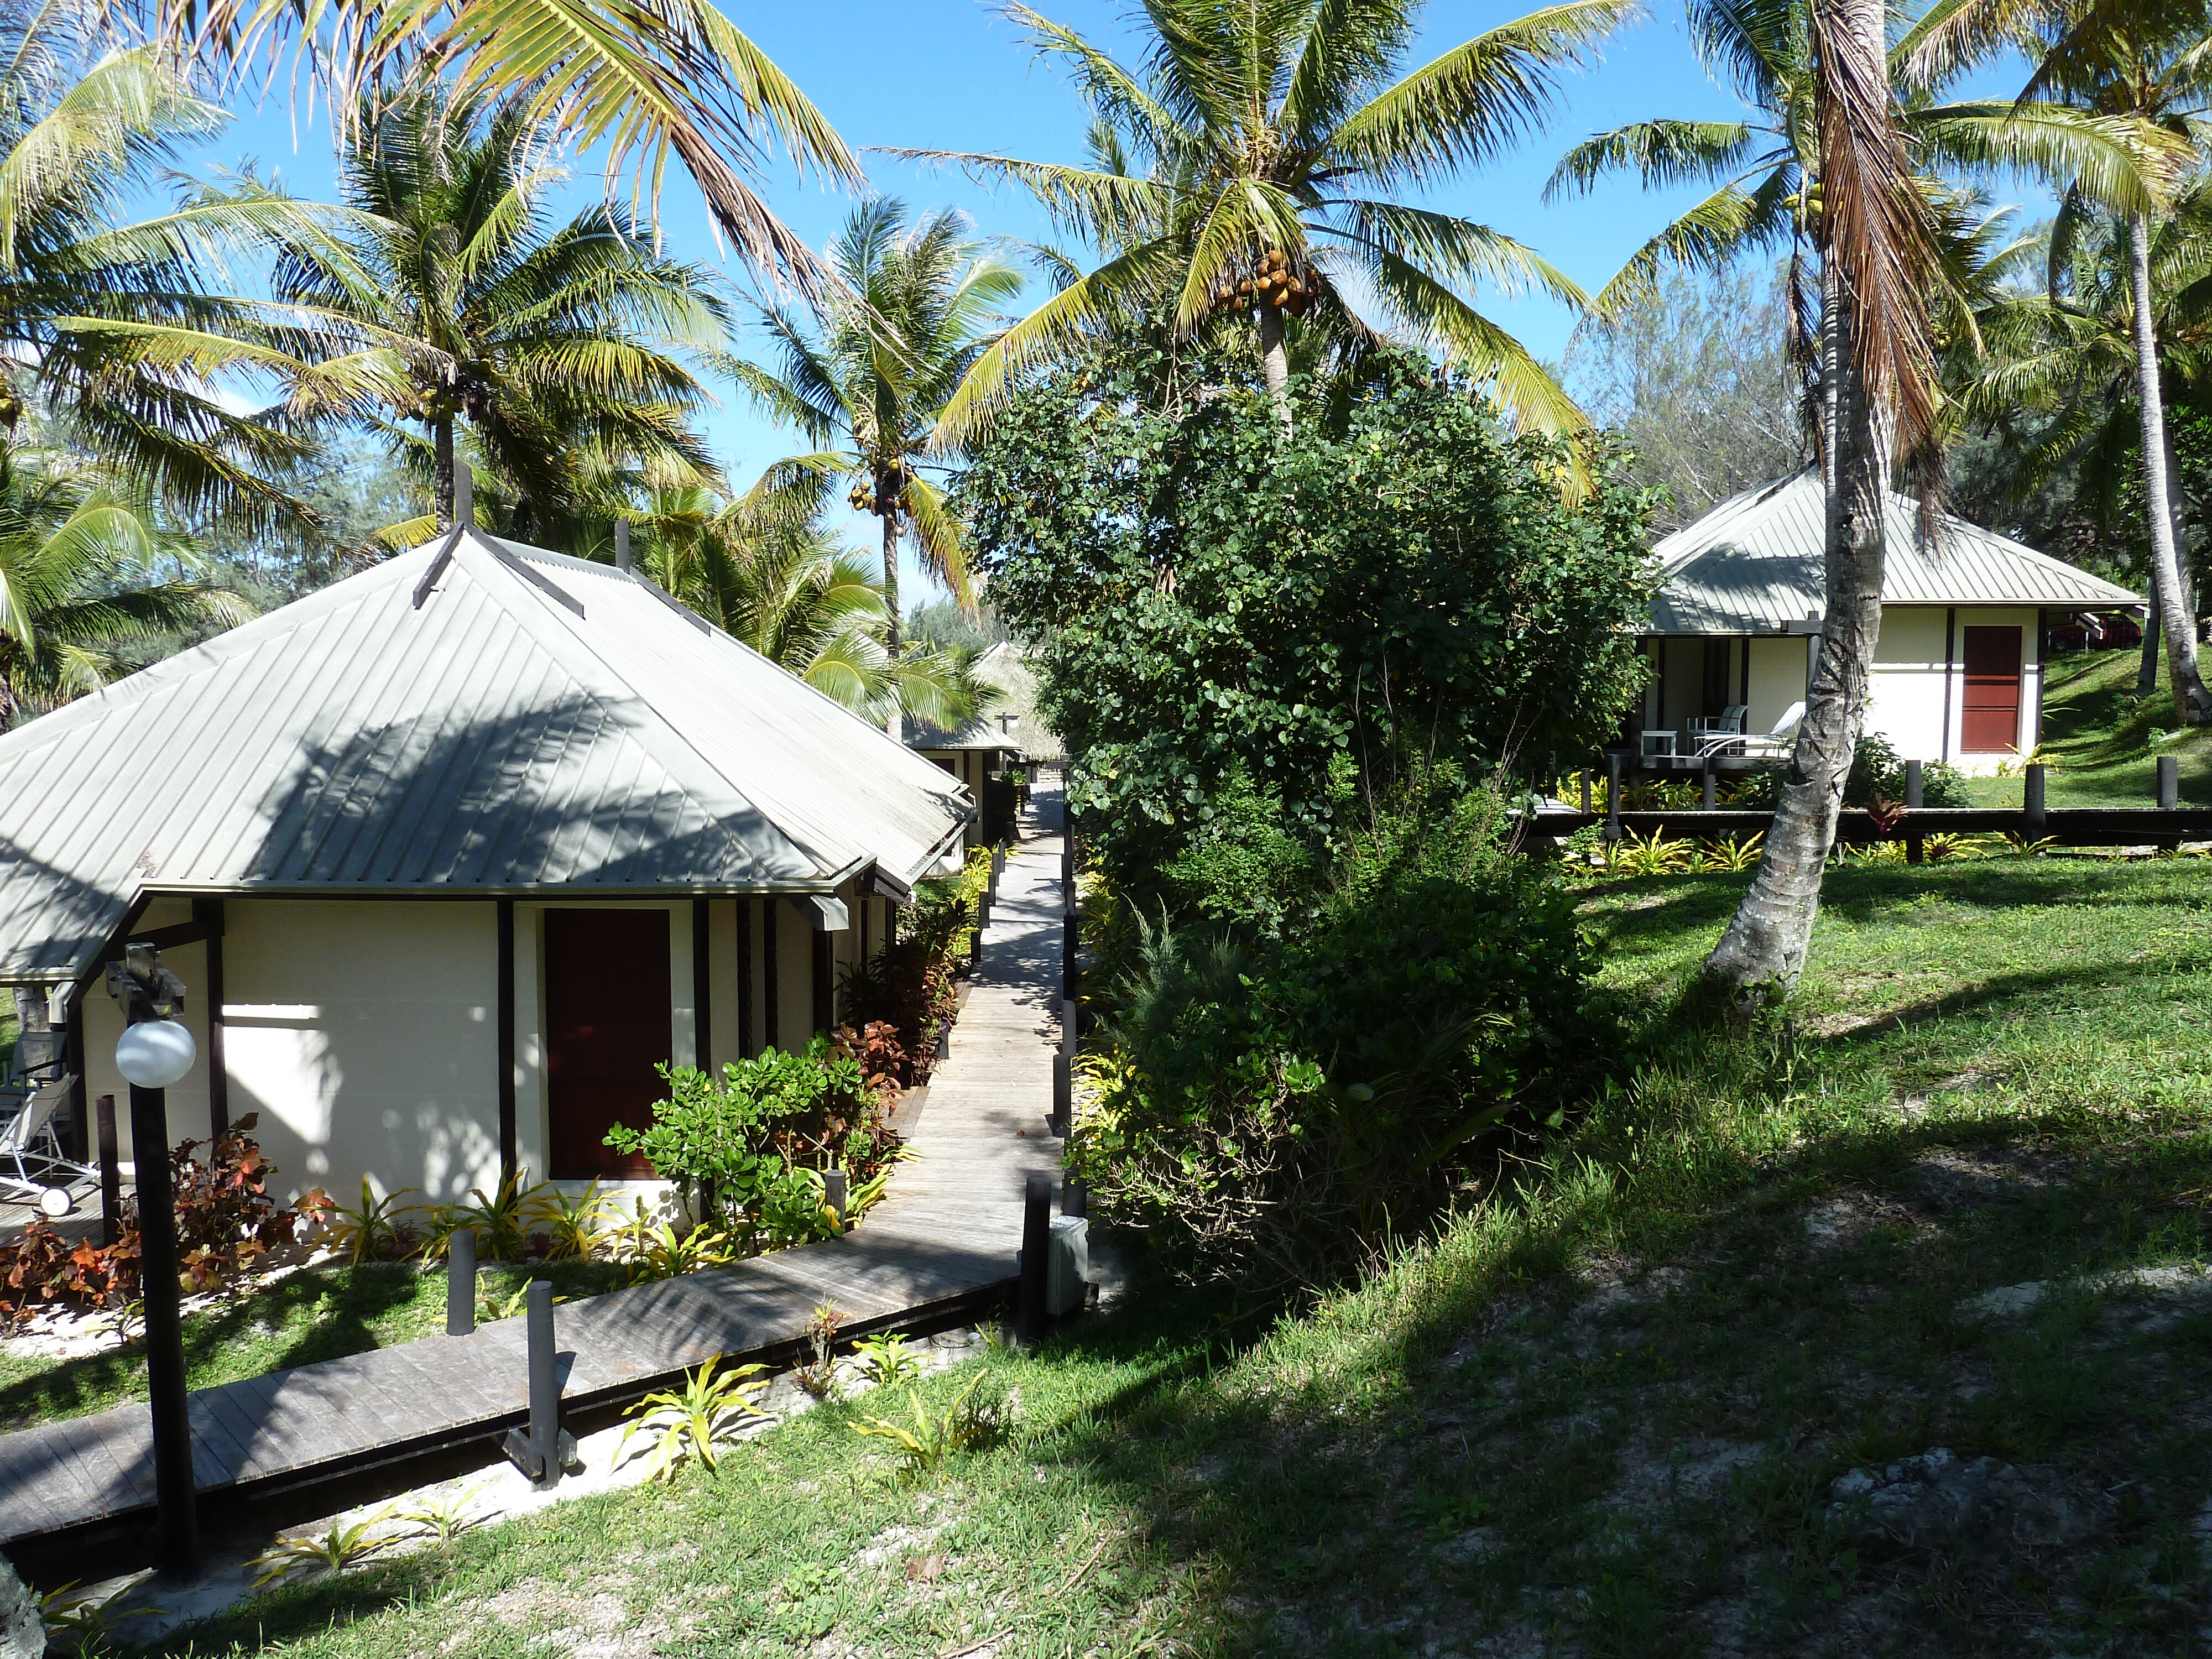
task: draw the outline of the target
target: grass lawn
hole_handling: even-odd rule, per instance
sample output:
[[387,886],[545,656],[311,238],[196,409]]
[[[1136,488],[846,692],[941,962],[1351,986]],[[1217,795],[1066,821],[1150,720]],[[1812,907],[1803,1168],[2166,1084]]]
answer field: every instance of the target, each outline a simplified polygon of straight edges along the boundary
[[[2203,1277],[2212,1177],[2212,866],[2013,860],[1834,871],[1795,1039],[1716,1040],[1672,1026],[1667,1000],[1734,906],[1741,877],[1667,878],[1607,884],[1583,901],[1626,1023],[1623,1079],[1520,1183],[1367,1285],[1299,1318],[1242,1324],[1219,1300],[1152,1293],[1031,1353],[978,1362],[1013,1412],[1009,1437],[908,1490],[846,1419],[877,1401],[819,1411],[663,1488],[605,1496],[271,1595],[161,1650],[329,1656],[661,1655],[1496,1655],[2200,1653],[2212,1605],[2205,1537],[2212,1506],[2212,1299]],[[965,1381],[957,1370],[919,1390],[922,1410],[939,1413]]]
[[[190,1387],[203,1388],[441,1333],[444,1329],[446,1282],[442,1267],[426,1275],[416,1263],[372,1263],[306,1270],[190,1316],[183,1328]],[[129,1350],[65,1360],[23,1358],[0,1353],[0,1432],[103,1409],[146,1395],[143,1348]],[[589,1295],[613,1288],[621,1270],[607,1263],[559,1263],[530,1268],[489,1263],[479,1271],[482,1288],[504,1297],[533,1273],[552,1277],[558,1296]]]
[[[2212,729],[2196,728],[2165,744],[2152,743],[2153,732],[2178,729],[2160,659],[2159,687],[2147,698],[2135,695],[2140,654],[2130,649],[2056,655],[2048,660],[2045,704],[2045,747],[2053,763],[2046,781],[2046,803],[2052,806],[2156,806],[2155,757],[2170,752],[2178,757],[2180,796],[2185,805],[2212,805]],[[1974,805],[2018,806],[2022,782],[2016,777],[1970,781]]]

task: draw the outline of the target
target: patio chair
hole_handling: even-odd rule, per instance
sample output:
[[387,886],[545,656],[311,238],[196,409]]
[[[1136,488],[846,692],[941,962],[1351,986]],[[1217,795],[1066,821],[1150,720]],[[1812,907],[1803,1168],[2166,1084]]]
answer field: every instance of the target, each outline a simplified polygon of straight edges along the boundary
[[1791,704],[1772,731],[1761,734],[1724,734],[1713,736],[1695,751],[1697,759],[1724,754],[1732,757],[1779,758],[1791,751],[1807,707],[1800,702]]
[[1726,706],[1719,716],[1693,717],[1688,721],[1688,729],[1694,738],[1701,739],[1721,734],[1742,735],[1743,723],[1747,713],[1747,704],[1739,703]]
[[0,1131],[0,1199],[35,1206],[55,1218],[68,1214],[76,1201],[72,1188],[81,1183],[98,1183],[100,1170],[65,1157],[53,1127],[53,1119],[70,1097],[76,1079],[72,1075],[38,1085]]

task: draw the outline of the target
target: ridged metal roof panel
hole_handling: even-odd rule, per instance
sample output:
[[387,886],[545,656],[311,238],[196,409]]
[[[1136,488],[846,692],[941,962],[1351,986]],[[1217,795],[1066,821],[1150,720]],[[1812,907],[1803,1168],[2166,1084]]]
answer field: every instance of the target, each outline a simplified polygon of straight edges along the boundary
[[[62,978],[83,971],[141,892],[154,890],[611,890],[796,888],[827,884],[874,860],[904,879],[921,873],[970,814],[965,791],[896,741],[660,597],[641,578],[472,535],[463,537],[420,608],[412,600],[438,550],[423,547],[251,622],[0,737],[0,981]],[[524,572],[568,588],[585,606],[579,617]]]
[[[1825,616],[1825,489],[1817,471],[1810,470],[1732,497],[1653,548],[1663,578],[1651,610],[1651,631],[1660,634],[1741,634],[1775,631]],[[2143,604],[2140,596],[1954,515],[1941,514],[1935,538],[1923,536],[1917,503],[1893,491],[1886,501],[1883,604],[2102,610]]]
[[904,721],[904,741],[916,749],[981,748],[1012,748],[1032,760],[1057,761],[1065,759],[1065,746],[1036,713],[1037,684],[1035,674],[1015,644],[1002,641],[981,654],[973,666],[976,678],[999,689],[1000,700],[988,710],[955,732],[910,717]]

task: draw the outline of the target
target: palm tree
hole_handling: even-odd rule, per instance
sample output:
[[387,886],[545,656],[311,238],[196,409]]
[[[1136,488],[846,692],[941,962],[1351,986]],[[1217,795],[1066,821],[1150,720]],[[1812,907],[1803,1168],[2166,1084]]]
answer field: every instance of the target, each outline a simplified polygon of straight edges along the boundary
[[1754,246],[1787,251],[1790,349],[1808,379],[1808,418],[1826,483],[1826,618],[1796,748],[1755,879],[1704,969],[1740,1016],[1788,992],[1802,973],[1865,704],[1883,580],[1882,500],[1900,470],[1929,482],[1941,459],[1942,410],[1935,364],[1943,321],[1970,326],[1975,284],[1990,280],[1984,236],[1963,198],[1933,184],[1919,167],[2012,166],[2086,182],[2108,200],[2154,201],[2166,154],[2132,123],[2096,122],[2063,105],[1934,105],[1919,88],[1908,102],[1893,93],[1881,0],[1694,0],[1690,23],[1700,55],[1730,77],[1759,119],[1740,122],[1650,121],[1598,135],[1571,152],[1553,175],[1553,190],[1582,189],[1612,169],[1632,170],[1652,185],[1702,179],[1717,187],[1639,250],[1599,296],[1600,313],[1647,287],[1662,264],[1713,268]]
[[[559,173],[538,160],[543,143],[519,100],[486,108],[428,82],[378,102],[359,116],[360,138],[342,160],[343,211],[302,211],[275,234],[274,299],[309,359],[289,406],[295,416],[334,416],[385,434],[430,472],[437,529],[453,518],[456,422],[466,419],[484,463],[513,492],[515,533],[540,535],[562,514],[581,457],[594,452],[709,471],[712,465],[688,420],[708,396],[676,351],[717,352],[725,337],[728,313],[703,270],[649,253],[650,236],[606,205],[554,229],[544,201]],[[273,196],[249,180],[235,194],[261,203]]]
[[161,527],[148,499],[121,483],[118,471],[68,453],[10,441],[0,445],[0,725],[9,725],[96,688],[130,668],[124,653],[130,644],[233,623],[246,614],[242,605],[195,574],[199,562],[188,541]]
[[[2141,499],[2141,415],[2130,228],[2121,216],[2093,212],[2069,198],[2045,237],[2044,273],[2032,288],[2024,285],[1996,298],[1983,310],[1978,330],[1986,349],[1960,364],[1958,400],[1966,416],[2005,439],[2008,492],[2017,499],[2046,489],[2069,470],[2076,471],[2101,529],[2122,498]],[[2172,386],[2202,381],[2212,343],[2212,179],[2199,176],[2151,227],[2149,265],[2163,404]],[[2185,521],[2169,432],[2165,456],[2168,518],[2173,526],[2178,555],[2185,551]],[[2161,624],[2146,627],[2139,696],[2154,690]],[[2151,607],[2163,613],[2154,560]]]
[[890,649],[890,600],[865,556],[839,544],[818,520],[837,473],[836,457],[817,455],[787,460],[769,468],[744,495],[726,503],[704,486],[688,483],[647,485],[639,505],[623,513],[632,525],[636,565],[659,586],[742,642],[854,710],[880,723],[903,713],[942,726],[957,727],[977,714],[993,691],[971,673],[975,652]]
[[828,278],[803,241],[772,214],[752,188],[771,144],[780,144],[801,169],[817,165],[834,181],[860,183],[858,161],[808,99],[710,0],[105,0],[103,11],[175,58],[189,57],[240,82],[305,68],[333,110],[355,112],[365,90],[404,80],[427,65],[472,99],[521,99],[520,121],[585,151],[601,148],[610,202],[628,173],[655,211],[671,152],[696,185],[718,231],[753,268],[788,276],[809,292],[821,292]]
[[[1943,0],[1906,39],[1905,48],[1929,76],[1977,62],[2001,46],[2023,47],[2039,60],[2022,99],[2054,96],[2096,118],[2147,125],[2191,155],[2202,119],[2212,105],[2212,7],[2199,0],[2124,5],[2087,3],[2087,0]],[[2169,678],[2176,716],[2185,724],[2212,723],[2212,699],[2197,663],[2195,628],[2180,574],[2181,516],[2160,380],[2153,247],[2160,202],[2139,199],[2110,204],[2122,214],[2128,238],[2129,316],[2135,368],[2134,400],[2141,428],[2144,512],[2151,551],[2154,600],[2166,646]]]
[[998,308],[1018,295],[1023,279],[1005,258],[964,238],[965,221],[951,209],[910,225],[902,203],[874,198],[854,210],[830,252],[830,265],[842,286],[811,319],[775,304],[762,307],[762,319],[784,358],[781,375],[742,365],[740,377],[765,410],[796,427],[817,446],[844,440],[840,461],[852,481],[851,504],[880,520],[884,592],[890,611],[885,641],[894,657],[900,651],[897,551],[910,538],[925,568],[963,605],[973,605],[972,578],[957,517],[921,468],[950,464],[957,447],[937,441],[945,404],[997,337]]
[[[1481,223],[1391,199],[1440,183],[1466,164],[1492,157],[1547,115],[1560,70],[1583,62],[1601,37],[1640,9],[1635,0],[1566,0],[1480,34],[1405,74],[1419,0],[1297,0],[1264,6],[1223,6],[1208,0],[1148,0],[1141,14],[1147,49],[1141,73],[1019,3],[1006,7],[1038,52],[1066,61],[1103,131],[1090,167],[966,153],[901,150],[1023,184],[1065,225],[1109,250],[1105,263],[1066,286],[981,357],[942,419],[947,440],[968,436],[1020,368],[1068,353],[1099,328],[1165,311],[1179,337],[1249,312],[1268,391],[1288,421],[1289,319],[1308,316],[1364,341],[1390,325],[1426,338],[1480,381],[1522,425],[1563,431],[1585,424],[1570,400],[1520,343],[1464,297],[1470,286],[1538,287],[1577,307],[1585,297],[1572,282],[1520,243]],[[1376,322],[1355,308],[1360,293],[1373,296]]]
[[58,0],[34,9],[13,9],[0,21],[0,429],[11,434],[33,406],[66,428],[72,442],[105,456],[179,512],[235,530],[258,533],[303,513],[270,478],[304,454],[307,445],[279,427],[231,413],[212,392],[210,377],[261,356],[260,323],[248,301],[210,289],[216,249],[254,235],[265,216],[252,206],[191,198],[170,212],[126,221],[118,211],[151,185],[180,145],[210,136],[228,118],[189,94],[174,68],[151,47],[101,52],[90,14]]

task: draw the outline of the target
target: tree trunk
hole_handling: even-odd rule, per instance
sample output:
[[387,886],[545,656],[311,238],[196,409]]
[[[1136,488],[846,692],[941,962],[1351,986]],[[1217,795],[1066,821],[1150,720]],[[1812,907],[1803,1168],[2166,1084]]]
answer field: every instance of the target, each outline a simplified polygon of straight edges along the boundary
[[2147,696],[2154,690],[2157,680],[2158,647],[2160,629],[2160,617],[2156,571],[2154,566],[2151,573],[2149,604],[2143,620],[2139,672],[2136,690],[2137,696]]
[[2180,578],[2177,531],[2169,480],[2169,453],[2158,366],[2149,263],[2149,228],[2147,216],[2137,214],[2130,218],[2131,292],[2146,489],[2145,512],[2150,534],[2156,619],[2164,635],[2176,717],[2187,726],[2212,721],[2212,696],[2203,682],[2197,659],[2194,623]]
[[[884,591],[888,617],[886,640],[889,659],[894,664],[902,653],[902,637],[897,562],[898,530],[896,513],[882,514],[882,551]],[[896,738],[902,738],[902,713],[895,696],[886,716],[886,731]]]
[[1274,306],[1262,299],[1257,309],[1263,371],[1267,392],[1285,432],[1291,430],[1292,416],[1288,391],[1288,366],[1284,313]]
[[1753,884],[1705,967],[1705,978],[1729,996],[1732,1014],[1741,1019],[1791,991],[1802,972],[1817,913],[1824,866],[1832,848],[1867,700],[1869,667],[1879,633],[1884,558],[1883,509],[1889,474],[1884,426],[1870,404],[1850,335],[1848,310],[1833,270],[1824,280],[1823,383],[1826,412],[1826,617],[1797,742]]
[[454,520],[455,489],[455,464],[453,423],[452,416],[441,416],[433,420],[434,460],[434,493],[436,528],[441,533],[452,529]]

